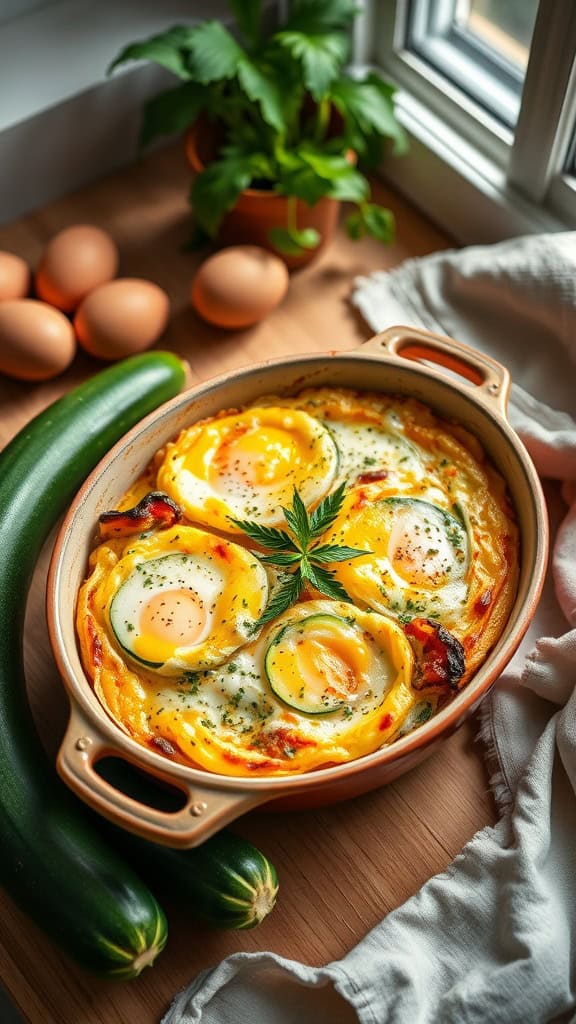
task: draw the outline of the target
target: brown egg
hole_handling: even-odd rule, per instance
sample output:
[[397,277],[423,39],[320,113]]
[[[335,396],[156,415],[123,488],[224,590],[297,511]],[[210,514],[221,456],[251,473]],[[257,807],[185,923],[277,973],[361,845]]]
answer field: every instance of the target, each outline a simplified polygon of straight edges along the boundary
[[166,327],[169,315],[169,298],[158,285],[146,280],[125,278],[112,281],[99,287],[84,299],[75,316],[74,325],[79,343],[92,355],[105,360],[116,360],[149,348],[160,336]]
[[228,328],[241,328],[254,324],[271,312],[283,299],[288,289],[289,275],[285,263],[275,255],[257,246],[241,245],[223,249],[211,256],[200,266],[193,280],[191,298],[192,304],[201,317],[213,324]]
[[31,276],[28,264],[20,257],[10,252],[0,250],[0,302],[23,298],[28,295]]
[[39,298],[67,312],[73,311],[86,295],[101,285],[115,277],[118,267],[118,252],[114,242],[108,233],[93,225],[79,224],[65,229],[55,235],[47,245],[36,273],[35,282],[36,292]]
[[19,379],[29,381],[40,381],[49,379],[63,372],[73,360],[76,350],[76,343],[72,326],[63,313],[44,303],[33,299],[18,299],[0,303],[0,372]]

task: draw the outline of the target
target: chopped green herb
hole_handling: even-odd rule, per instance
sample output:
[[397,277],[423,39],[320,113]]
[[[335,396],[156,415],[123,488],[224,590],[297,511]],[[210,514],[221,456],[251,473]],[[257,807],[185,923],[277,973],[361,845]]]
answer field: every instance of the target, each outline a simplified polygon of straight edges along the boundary
[[247,536],[272,553],[261,556],[261,561],[278,566],[294,566],[291,571],[285,572],[281,585],[256,624],[257,629],[286,610],[297,600],[306,582],[327,596],[340,601],[351,602],[350,598],[343,586],[335,577],[333,571],[324,568],[325,564],[347,561],[372,552],[340,545],[312,543],[318,538],[333,524],[343,504],[345,487],[343,482],[335,491],[325,497],[315,510],[309,514],[296,488],[294,488],[292,507],[282,509],[287,524],[293,536],[283,530],[264,526],[252,521],[232,519],[232,523],[244,531]]

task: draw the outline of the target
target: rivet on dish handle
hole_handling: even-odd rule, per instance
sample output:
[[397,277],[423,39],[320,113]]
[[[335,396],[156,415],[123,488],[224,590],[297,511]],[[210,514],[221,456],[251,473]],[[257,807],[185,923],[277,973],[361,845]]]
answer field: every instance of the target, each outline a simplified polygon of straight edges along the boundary
[[262,793],[250,794],[225,789],[225,784],[216,789],[187,782],[161,771],[158,776],[171,786],[180,789],[186,797],[185,805],[175,812],[166,812],[148,806],[130,797],[104,779],[94,768],[98,760],[107,756],[121,756],[119,747],[110,742],[82,712],[77,706],[73,705],[69,724],[58,754],[57,763],[58,772],[67,785],[91,807],[116,824],[151,841],[174,847],[186,848],[198,845],[227,824],[270,797]]
[[400,326],[390,328],[376,335],[366,342],[364,346],[371,350],[384,351],[389,355],[424,363],[433,363],[457,374],[476,387],[478,396],[492,409],[506,416],[507,405],[510,387],[510,376],[508,370],[495,360],[481,352],[452,338],[417,328]]

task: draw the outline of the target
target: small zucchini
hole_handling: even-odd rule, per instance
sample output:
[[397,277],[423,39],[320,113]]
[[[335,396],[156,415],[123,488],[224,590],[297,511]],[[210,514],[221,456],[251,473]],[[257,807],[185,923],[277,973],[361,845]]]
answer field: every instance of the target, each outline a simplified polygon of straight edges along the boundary
[[23,636],[26,596],[42,545],[85,477],[116,440],[146,414],[180,391],[185,378],[182,362],[170,353],[152,352],[126,359],[100,372],[59,399],[24,427],[0,454],[0,548],[3,557],[0,572],[0,883],[25,912],[83,966],[109,976],[128,978],[137,975],[163,949],[167,933],[164,913],[149,890],[123,859],[104,842],[79,801],[66,788],[46,761],[27,700],[23,661]]
[[[276,869],[264,854],[247,840],[225,828],[193,849],[173,849],[151,842],[108,823],[103,823],[117,849],[135,865],[149,884],[179,906],[215,927],[229,929],[247,929],[257,926],[274,908],[279,887]],[[109,783],[139,802],[169,812],[175,809],[180,797],[176,797],[174,789],[117,757],[107,757],[98,762],[97,770]]]
[[145,841],[135,836],[124,835],[118,840],[120,850],[127,854],[149,884],[164,895],[214,927],[226,929],[248,929],[257,926],[274,908],[279,888],[277,874],[273,865],[262,852],[246,840],[227,830],[223,830],[195,848],[187,850],[175,850]]

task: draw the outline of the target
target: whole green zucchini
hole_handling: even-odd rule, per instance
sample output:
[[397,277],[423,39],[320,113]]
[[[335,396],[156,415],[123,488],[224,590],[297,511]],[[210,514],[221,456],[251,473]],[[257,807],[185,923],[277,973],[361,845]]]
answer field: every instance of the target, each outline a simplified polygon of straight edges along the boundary
[[247,929],[257,926],[274,908],[278,892],[278,878],[273,865],[263,853],[246,840],[227,830],[222,830],[197,847],[186,851],[173,850],[155,846],[145,852],[137,863],[143,864],[149,882],[160,885],[158,872],[163,871],[165,883],[161,888],[166,895],[185,904],[196,915],[216,927],[232,929]]
[[23,664],[23,638],[26,597],[42,545],[89,471],[128,428],[181,389],[185,378],[182,361],[170,353],[152,352],[132,357],[103,370],[61,398],[32,420],[0,453],[0,817],[0,884],[35,922],[83,966],[111,976],[130,978],[153,961],[166,942],[166,921],[160,906],[138,876],[100,837],[78,800],[67,790],[45,758],[27,700]]
[[[210,837],[199,846],[189,849],[175,849],[151,842],[118,827],[106,824],[113,843],[130,862],[138,865],[138,871],[153,889],[190,913],[192,917],[200,918],[214,927],[228,929],[247,929],[257,926],[275,907],[279,885],[275,867],[265,855],[249,841],[226,829]],[[153,806],[168,813],[176,809],[174,790],[119,758],[109,757],[98,762],[98,771],[112,785],[146,806]]]
[[149,842],[136,836],[124,834],[117,838],[121,852],[127,855],[150,885],[168,899],[214,927],[226,929],[249,929],[259,924],[274,908],[278,892],[278,878],[274,866],[262,852],[245,839],[225,829],[204,841],[200,846],[186,850],[177,850]]

